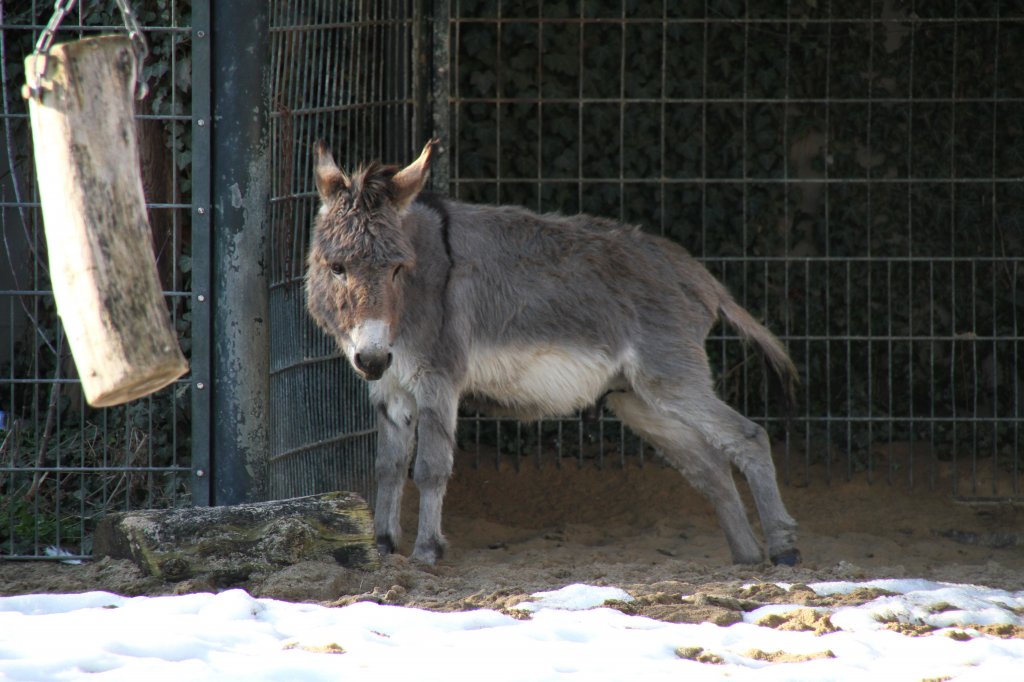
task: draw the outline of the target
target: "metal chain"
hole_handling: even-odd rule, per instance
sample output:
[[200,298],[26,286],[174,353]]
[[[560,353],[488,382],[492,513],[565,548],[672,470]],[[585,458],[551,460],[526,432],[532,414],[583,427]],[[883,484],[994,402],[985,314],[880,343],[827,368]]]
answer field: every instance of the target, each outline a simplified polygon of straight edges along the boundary
[[[62,21],[73,8],[78,0],[55,0],[53,14],[36,43],[34,54],[34,67],[37,86],[32,92],[32,96],[38,96],[41,75],[46,69],[46,60],[58,29]],[[148,44],[128,0],[115,0],[120,12],[137,60],[138,99],[144,98],[148,91],[148,86],[143,80],[141,66],[149,52]]]
[[46,70],[47,58],[55,36],[60,24],[65,17],[73,8],[77,0],[56,0],[53,14],[37,41],[33,55],[33,67],[36,87],[25,86],[27,92],[22,94],[38,98],[41,94],[41,85],[42,75]]
[[68,13],[69,14],[78,0],[56,0],[54,7],[54,12],[44,30],[40,36],[35,47],[35,54],[43,56],[44,60],[48,53],[60,24]]
[[137,21],[133,10],[127,0],[115,0],[120,11],[131,42],[135,48],[137,60],[140,66],[148,54],[149,50],[147,42]]

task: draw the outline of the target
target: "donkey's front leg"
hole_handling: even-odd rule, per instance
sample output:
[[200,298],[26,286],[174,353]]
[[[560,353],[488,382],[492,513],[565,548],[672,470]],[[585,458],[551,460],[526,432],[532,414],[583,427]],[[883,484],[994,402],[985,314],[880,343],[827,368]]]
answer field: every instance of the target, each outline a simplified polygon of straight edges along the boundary
[[458,399],[453,387],[443,386],[430,391],[431,399],[428,404],[420,403],[417,433],[417,454],[413,474],[420,496],[418,531],[412,558],[433,565],[443,554],[447,544],[443,536],[441,528],[443,498],[452,469]]
[[412,456],[416,424],[415,404],[411,396],[397,389],[387,391],[378,391],[371,394],[377,405],[378,436],[376,466],[377,488],[374,522],[377,548],[382,555],[394,552],[401,538],[400,512],[403,489],[408,476],[409,463]]

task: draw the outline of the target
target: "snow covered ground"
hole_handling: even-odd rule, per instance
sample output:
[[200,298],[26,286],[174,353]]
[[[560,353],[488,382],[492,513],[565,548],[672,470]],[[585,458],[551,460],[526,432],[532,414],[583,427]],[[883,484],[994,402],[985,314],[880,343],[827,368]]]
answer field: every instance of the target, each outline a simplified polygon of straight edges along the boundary
[[[745,622],[726,627],[664,623],[601,606],[607,599],[630,600],[629,595],[615,588],[575,585],[534,595],[536,601],[523,603],[519,617],[488,610],[448,613],[366,603],[334,608],[253,598],[242,590],[180,596],[127,598],[103,592],[0,597],[0,680],[246,681],[375,680],[575,680],[594,682],[609,680],[814,680],[1024,680],[1024,638],[1006,638],[974,628],[992,625],[1024,625],[1024,593],[916,580],[878,580],[865,583],[818,583],[810,586],[818,594],[837,594],[868,586],[895,592],[859,606],[831,609],[830,618],[837,631],[822,635],[755,625],[768,615],[795,610],[798,606],[772,605],[745,614]],[[940,628],[922,636],[910,636],[884,626],[888,622]]]

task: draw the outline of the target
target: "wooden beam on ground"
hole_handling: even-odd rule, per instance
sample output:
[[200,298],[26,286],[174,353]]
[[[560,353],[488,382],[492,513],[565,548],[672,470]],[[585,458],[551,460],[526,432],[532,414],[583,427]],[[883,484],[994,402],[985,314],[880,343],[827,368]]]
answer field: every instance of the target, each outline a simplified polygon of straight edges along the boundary
[[198,507],[111,513],[102,519],[94,535],[94,555],[130,559],[151,575],[173,582],[204,575],[217,585],[234,584],[245,580],[253,573],[273,571],[302,561],[319,560],[336,562],[348,568],[374,570],[380,565],[374,538],[371,512],[363,499],[354,493],[336,492],[285,500],[214,507]]

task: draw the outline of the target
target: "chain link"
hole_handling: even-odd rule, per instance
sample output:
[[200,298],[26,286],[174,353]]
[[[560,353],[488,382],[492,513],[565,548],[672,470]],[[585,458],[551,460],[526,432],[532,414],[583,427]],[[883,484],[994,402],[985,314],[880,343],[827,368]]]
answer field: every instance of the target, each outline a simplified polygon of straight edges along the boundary
[[41,74],[45,73],[47,58],[55,36],[60,24],[68,13],[72,10],[78,0],[56,0],[53,14],[37,41],[33,55],[33,64],[36,87],[30,89],[32,96],[39,96],[41,87]]
[[148,45],[144,35],[137,21],[133,10],[127,0],[115,0],[120,11],[131,42],[135,48],[137,60],[140,66],[149,52]]
[[35,47],[35,52],[44,56],[48,54],[49,50],[52,45],[55,34],[60,24],[68,13],[72,10],[78,0],[56,0],[54,7],[54,12],[44,30],[40,36]]

